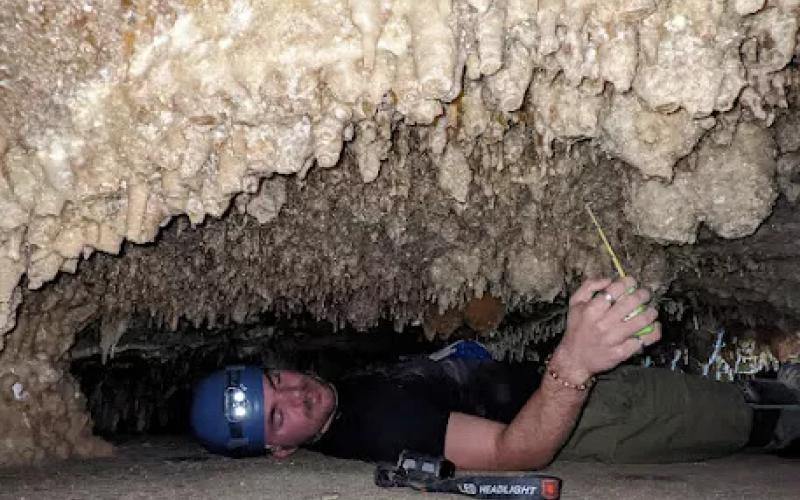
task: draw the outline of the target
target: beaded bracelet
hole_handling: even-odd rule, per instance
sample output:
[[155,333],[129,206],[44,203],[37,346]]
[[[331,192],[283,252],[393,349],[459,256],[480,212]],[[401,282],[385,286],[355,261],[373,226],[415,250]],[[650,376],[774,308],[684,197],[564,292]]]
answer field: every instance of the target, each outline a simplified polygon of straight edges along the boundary
[[547,356],[545,363],[545,365],[550,376],[556,381],[566,388],[572,389],[580,391],[585,391],[589,389],[596,381],[596,377],[592,376],[585,382],[581,384],[576,385],[569,382],[561,378],[556,371],[549,366],[553,354]]

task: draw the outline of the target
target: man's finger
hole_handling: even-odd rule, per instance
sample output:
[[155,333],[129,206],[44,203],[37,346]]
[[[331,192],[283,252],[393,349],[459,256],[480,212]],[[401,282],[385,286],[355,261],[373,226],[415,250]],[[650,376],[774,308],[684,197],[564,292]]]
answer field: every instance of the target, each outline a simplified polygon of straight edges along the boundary
[[630,277],[626,277],[612,282],[611,284],[600,291],[595,293],[593,298],[588,303],[587,308],[592,314],[597,316],[605,314],[618,300],[625,297],[629,290],[635,289],[636,281]]
[[621,343],[634,334],[644,328],[654,323],[658,316],[658,312],[654,308],[649,307],[626,322],[619,322],[615,323],[613,328],[609,333],[609,340],[613,343]]
[[608,313],[607,320],[613,323],[618,321],[622,321],[632,313],[639,306],[648,302],[651,297],[649,290],[642,288],[636,290],[633,294],[627,295],[623,295],[614,305]]
[[652,323],[653,329],[652,333],[645,335],[639,337],[644,341],[646,346],[654,344],[661,340],[661,334],[662,336],[661,327],[661,323],[657,321]]
[[652,324],[654,325],[653,333],[639,337],[633,336],[628,338],[621,344],[620,348],[625,356],[624,361],[638,353],[646,347],[658,342],[661,338],[661,327],[659,321]]
[[581,303],[585,303],[591,300],[594,293],[603,289],[611,285],[612,280],[608,278],[601,279],[586,280],[573,294],[569,302],[570,306]]

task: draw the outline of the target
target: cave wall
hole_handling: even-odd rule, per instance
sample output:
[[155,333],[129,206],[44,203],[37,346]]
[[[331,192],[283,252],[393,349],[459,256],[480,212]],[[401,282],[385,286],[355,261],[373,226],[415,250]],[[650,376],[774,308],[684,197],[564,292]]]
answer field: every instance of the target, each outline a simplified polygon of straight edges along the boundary
[[[100,317],[112,345],[132,311],[141,311],[174,328],[180,318],[205,325],[240,321],[263,310],[310,311],[320,318],[365,328],[385,316],[401,325],[422,321],[432,306],[440,312],[488,292],[513,308],[534,301],[552,301],[583,276],[609,273],[583,210],[591,202],[634,274],[659,291],[673,280],[662,244],[695,242],[701,225],[723,238],[747,237],[768,216],[780,192],[794,204],[798,193],[797,64],[798,1],[786,0],[724,2],[720,0],[496,1],[330,0],[325,2],[236,0],[13,1],[0,9],[0,382],[0,464],[108,451],[91,436],[79,390],[64,369],[64,356],[77,330]],[[164,231],[156,248],[131,245],[150,242],[177,216],[186,216]],[[185,233],[185,224],[203,228]]]

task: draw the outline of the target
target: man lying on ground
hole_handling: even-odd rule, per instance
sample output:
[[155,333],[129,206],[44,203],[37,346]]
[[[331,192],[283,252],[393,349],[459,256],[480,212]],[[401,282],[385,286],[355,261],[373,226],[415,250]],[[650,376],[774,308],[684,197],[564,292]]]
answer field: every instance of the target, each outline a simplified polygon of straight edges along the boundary
[[656,368],[618,366],[662,337],[656,311],[647,305],[651,294],[627,278],[613,282],[607,279],[586,281],[571,297],[566,331],[541,376],[536,365],[503,363],[471,358],[411,361],[380,372],[363,373],[344,379],[335,385],[308,374],[284,370],[264,370],[254,367],[235,367],[213,373],[197,386],[192,409],[192,426],[199,439],[210,451],[235,456],[259,455],[267,451],[281,459],[303,446],[337,457],[393,462],[404,449],[448,458],[462,469],[501,470],[538,469],[558,458],[631,463],[690,461],[726,455],[748,445],[780,450],[797,443],[800,411],[754,408],[753,403],[800,403],[800,382],[792,374],[800,365],[784,366],[778,376],[786,380],[781,401],[759,401],[758,387],[741,387]]

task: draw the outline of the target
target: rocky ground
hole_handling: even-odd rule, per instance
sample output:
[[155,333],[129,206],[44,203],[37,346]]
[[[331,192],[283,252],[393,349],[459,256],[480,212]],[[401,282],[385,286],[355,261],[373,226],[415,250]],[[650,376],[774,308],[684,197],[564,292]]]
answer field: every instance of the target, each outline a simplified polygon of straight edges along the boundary
[[[0,498],[28,499],[145,498],[283,499],[334,500],[357,499],[401,499],[426,498],[432,495],[403,490],[382,490],[372,484],[372,466],[361,462],[330,459],[316,453],[302,452],[291,460],[277,462],[270,459],[235,460],[209,455],[188,440],[160,438],[130,442],[117,448],[112,458],[56,462],[39,466],[0,469]],[[726,458],[707,462],[663,465],[610,465],[564,462],[555,464],[544,472],[560,476],[564,482],[563,499],[698,499],[702,498],[749,499],[794,499],[800,487],[799,461],[751,453],[742,453]],[[441,499],[459,497],[440,494]]]

